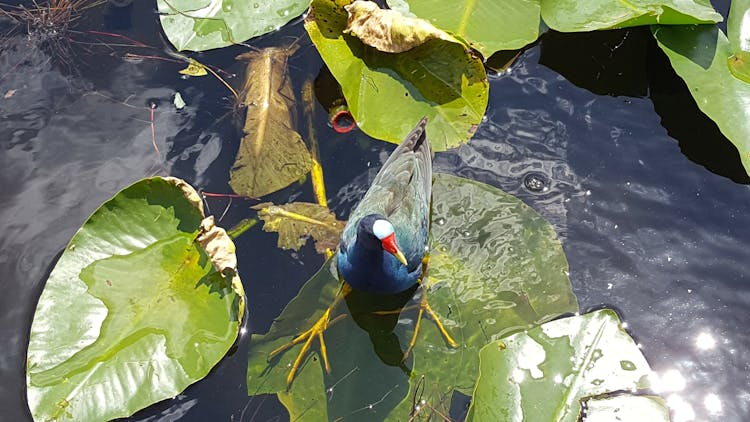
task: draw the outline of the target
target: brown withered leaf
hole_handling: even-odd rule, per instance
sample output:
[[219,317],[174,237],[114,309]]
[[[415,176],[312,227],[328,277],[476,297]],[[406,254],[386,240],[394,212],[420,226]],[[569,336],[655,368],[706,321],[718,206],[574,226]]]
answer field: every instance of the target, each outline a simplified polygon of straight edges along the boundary
[[224,229],[215,225],[214,216],[211,215],[203,219],[200,226],[201,231],[196,240],[204,249],[209,256],[216,270],[221,273],[228,269],[236,270],[237,266],[237,261],[234,244]]
[[369,1],[357,0],[344,7],[348,13],[348,19],[347,24],[343,32],[354,35],[365,44],[375,48],[380,51],[391,53],[398,53],[407,51],[422,44],[431,39],[439,39],[464,45],[462,42],[423,19],[407,17],[394,10],[379,8],[375,2]]
[[293,111],[295,107],[294,95],[286,70],[288,58],[296,48],[285,48],[271,47],[261,50],[243,54],[237,58],[248,62],[244,85],[241,94],[243,104],[247,109],[242,139],[233,168],[230,173],[230,185],[237,194],[253,197],[259,197],[279,190],[289,185],[311,170],[312,162],[311,155],[301,137],[294,128]]
[[263,230],[269,232],[279,232],[278,246],[283,249],[299,250],[306,242],[309,237],[313,238],[317,252],[322,254],[328,249],[333,249],[337,247],[344,223],[337,220],[334,214],[325,207],[313,203],[296,202],[283,205],[275,205],[271,203],[263,203],[252,207],[258,211],[258,215],[264,222]]

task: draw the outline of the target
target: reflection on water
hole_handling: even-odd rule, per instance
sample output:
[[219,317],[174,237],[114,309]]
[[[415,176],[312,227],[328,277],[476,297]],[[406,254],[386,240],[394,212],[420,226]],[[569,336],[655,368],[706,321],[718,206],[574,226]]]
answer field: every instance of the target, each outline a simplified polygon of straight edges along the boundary
[[[509,71],[491,79],[490,108],[473,141],[455,150],[436,154],[435,170],[465,176],[503,189],[522,199],[551,221],[564,242],[574,287],[583,309],[605,304],[618,308],[654,369],[655,390],[664,395],[676,421],[744,421],[750,413],[750,376],[746,370],[750,357],[750,290],[747,278],[750,237],[750,188],[728,179],[743,181],[735,172],[716,169],[727,161],[726,154],[704,155],[704,140],[716,141],[715,132],[705,133],[702,123],[681,131],[681,122],[695,116],[694,103],[658,98],[638,98],[597,95],[566,80],[553,68],[607,79],[595,89],[614,85],[619,91],[602,93],[637,96],[682,89],[669,72],[649,81],[638,68],[616,73],[627,55],[640,54],[639,45],[653,41],[634,32],[606,39],[600,51],[580,51],[581,62],[559,53],[566,66],[554,65],[555,45],[568,45],[551,33],[539,46],[526,51]],[[2,285],[7,294],[0,297],[0,338],[4,339],[0,363],[0,405],[7,420],[26,420],[24,364],[28,327],[43,280],[69,238],[95,207],[131,181],[166,170],[200,187],[223,190],[237,140],[220,123],[228,105],[212,81],[180,80],[175,70],[154,62],[89,59],[97,77],[71,76],[60,71],[54,60],[20,37],[5,42],[0,53],[0,98],[0,130],[0,216],[5,226],[0,238]],[[243,335],[236,353],[223,361],[205,380],[189,388],[184,394],[139,413],[133,420],[227,420],[267,419],[286,414],[273,398],[247,398],[245,380],[248,335]],[[275,235],[255,230],[238,241],[238,259],[249,296],[250,332],[264,332],[301,285],[322,261],[310,247],[294,255],[274,249]],[[344,136],[332,133],[321,122],[321,154],[334,210],[345,217],[394,146],[372,141],[357,131]],[[143,19],[133,19],[133,25],[153,25],[130,36],[153,36],[152,44],[160,45],[149,7],[134,3]],[[294,195],[307,200],[308,188],[295,186],[271,199],[283,203]],[[152,143],[149,103],[159,105],[154,111],[154,138],[165,162],[158,163]],[[313,49],[301,49],[303,58],[315,75],[320,63]],[[226,221],[248,216],[246,202],[231,206]],[[175,111],[171,99],[178,89],[189,106]],[[453,407],[461,417],[466,403],[455,399]],[[293,76],[305,76],[306,65],[299,68]],[[303,32],[299,25],[290,30],[295,36]],[[545,66],[538,64],[543,49]]]
[[700,350],[704,350],[713,349],[716,345],[716,341],[710,333],[702,332],[695,338],[695,343],[696,347]]

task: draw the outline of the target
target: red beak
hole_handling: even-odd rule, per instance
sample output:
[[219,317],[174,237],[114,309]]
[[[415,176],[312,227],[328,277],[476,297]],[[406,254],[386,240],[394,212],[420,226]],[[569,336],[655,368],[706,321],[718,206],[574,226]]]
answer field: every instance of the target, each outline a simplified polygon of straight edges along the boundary
[[391,233],[390,235],[381,240],[381,242],[383,249],[390,253],[400,261],[403,265],[407,266],[408,263],[404,255],[398,247],[395,236],[395,233]]

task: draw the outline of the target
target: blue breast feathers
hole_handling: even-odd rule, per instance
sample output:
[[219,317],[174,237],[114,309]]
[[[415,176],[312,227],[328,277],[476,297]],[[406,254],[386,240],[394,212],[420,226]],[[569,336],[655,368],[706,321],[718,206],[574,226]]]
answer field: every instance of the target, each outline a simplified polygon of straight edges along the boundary
[[[343,232],[337,256],[338,269],[343,278],[353,289],[375,293],[397,293],[412,287],[419,279],[428,239],[432,178],[432,156],[425,130],[427,121],[424,117],[392,154],[381,169],[361,201],[352,212]],[[393,226],[397,243],[408,263],[404,266],[395,256],[383,249],[380,239],[372,231],[374,220],[383,218],[389,221]]]

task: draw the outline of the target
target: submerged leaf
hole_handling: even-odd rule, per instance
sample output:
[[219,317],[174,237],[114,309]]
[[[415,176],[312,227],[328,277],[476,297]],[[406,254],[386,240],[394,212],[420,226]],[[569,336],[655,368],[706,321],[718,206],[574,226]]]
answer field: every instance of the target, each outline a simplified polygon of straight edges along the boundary
[[[580,420],[582,399],[623,390],[635,390],[649,388],[648,377],[651,371],[647,361],[634,341],[623,328],[615,312],[610,310],[601,310],[584,315],[561,319],[498,340],[485,346],[480,353],[480,371],[467,421],[513,421],[517,420],[575,422]],[[662,411],[640,420],[655,421]]]
[[660,47],[668,57],[674,70],[686,83],[700,110],[715,122],[720,130],[737,149],[746,173],[750,176],[750,109],[747,105],[750,101],[750,85],[732,75],[726,61],[732,54],[727,37],[715,26],[699,25],[697,26],[656,26],[651,29]]
[[235,162],[230,174],[229,184],[236,193],[251,197],[259,197],[279,190],[289,185],[310,171],[312,164],[312,158],[300,135],[294,128],[293,111],[295,107],[292,86],[287,74],[287,59],[293,53],[294,49],[272,47],[256,52],[246,53],[237,58],[248,61],[242,96],[243,104],[247,109],[242,138]]
[[[120,192],[94,212],[72,239],[50,275],[35,312],[28,348],[27,387],[29,407],[35,420],[108,420],[128,416],[153,403],[174,396],[205,375],[224,355],[236,339],[244,307],[244,299],[239,279],[235,273],[224,275],[218,270],[236,261],[231,241],[220,234],[223,230],[210,227],[199,206],[201,197],[188,185],[179,179],[152,178],[140,181]],[[203,238],[205,248],[195,238]]]
[[414,123],[424,116],[428,117],[427,129],[434,151],[442,151],[459,145],[471,139],[481,121],[487,106],[489,86],[482,60],[466,50],[464,46],[435,38],[402,53],[394,54],[382,52],[364,44],[357,38],[344,33],[348,16],[343,7],[350,1],[313,0],[311,10],[305,21],[305,28],[329,69],[341,86],[350,111],[361,129],[370,136],[398,144],[413,127]]
[[374,2],[367,0],[357,0],[343,8],[349,13],[346,27],[343,32],[357,37],[365,44],[384,52],[397,53],[407,51],[426,42],[431,39],[438,39],[461,44],[461,42],[443,31],[436,28],[427,21],[421,19],[406,17],[394,10],[382,9]]
[[[305,359],[289,393],[319,398],[308,404],[320,414],[323,405],[330,421],[356,412],[358,420],[409,420],[415,396],[425,401],[421,417],[435,410],[446,414],[454,389],[470,395],[477,376],[479,349],[492,340],[524,329],[564,313],[577,311],[577,304],[566,274],[567,264],[560,244],[550,224],[518,199],[484,184],[453,176],[436,174],[433,189],[433,211],[427,286],[430,304],[460,345],[458,349],[448,347],[434,323],[424,320],[411,358],[402,364],[402,354],[412,335],[417,311],[411,306],[402,307],[414,293],[413,289],[399,295],[369,295],[353,292],[347,298],[347,309],[341,306],[333,313],[350,315],[324,332],[333,373],[320,377],[305,371],[321,371],[321,359],[313,353]],[[302,345],[297,345],[269,361],[269,353],[310,327],[332,301],[339,285],[334,261],[329,261],[285,308],[265,335],[252,335],[248,370],[248,390],[250,394],[275,393],[286,391],[286,376]],[[320,392],[328,392],[327,400],[323,403]],[[375,314],[372,309],[396,312]]]
[[258,215],[264,222],[264,232],[279,232],[278,246],[283,249],[299,250],[306,242],[309,237],[314,238],[316,250],[320,253],[324,253],[328,249],[334,249],[338,244],[344,224],[336,219],[335,215],[325,207],[314,203],[295,202],[282,205],[274,205],[270,203],[264,203],[252,207],[258,211]]

